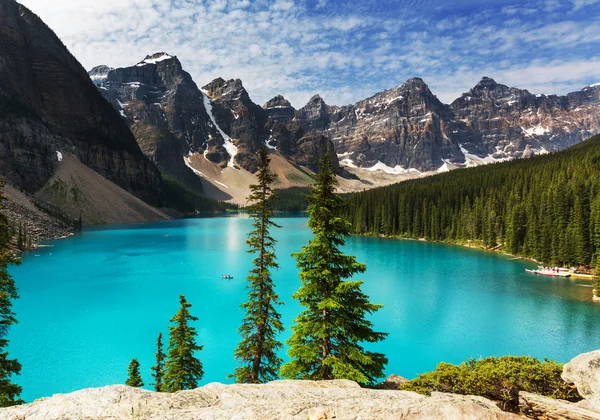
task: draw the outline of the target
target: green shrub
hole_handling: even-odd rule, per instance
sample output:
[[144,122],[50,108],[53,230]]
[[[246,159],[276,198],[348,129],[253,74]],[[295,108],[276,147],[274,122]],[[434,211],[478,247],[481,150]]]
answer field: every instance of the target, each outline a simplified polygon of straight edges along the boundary
[[471,359],[458,366],[447,363],[440,363],[434,371],[422,374],[415,379],[402,385],[401,389],[428,395],[433,391],[482,396],[497,401],[502,409],[508,411],[516,411],[518,407],[518,391],[525,391],[554,398],[562,399],[570,401],[577,401],[581,399],[577,392],[561,379],[563,365],[546,359],[543,361],[530,357],[505,356],[500,358],[492,357],[477,360]]

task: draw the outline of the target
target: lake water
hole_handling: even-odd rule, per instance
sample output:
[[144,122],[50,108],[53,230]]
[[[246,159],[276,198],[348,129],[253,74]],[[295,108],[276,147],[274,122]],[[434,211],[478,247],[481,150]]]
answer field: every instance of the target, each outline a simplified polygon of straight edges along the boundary
[[[25,254],[22,266],[11,268],[21,297],[14,306],[20,323],[10,330],[10,353],[23,364],[22,375],[16,378],[27,400],[85,388],[124,383],[130,358],[139,358],[145,383],[151,384],[150,367],[154,361],[156,334],[168,335],[169,319],[177,312],[180,293],[192,304],[191,313],[200,319],[196,324],[204,349],[199,355],[206,370],[202,383],[225,382],[235,366],[232,355],[238,341],[237,329],[243,315],[238,306],[246,299],[245,278],[252,262],[244,241],[253,221],[242,216],[183,220],[89,230],[69,239],[49,243],[53,246]],[[600,348],[600,305],[593,305],[588,281],[544,278],[528,275],[524,271],[532,263],[510,260],[506,256],[441,244],[352,236],[344,249],[368,265],[363,288],[373,301],[386,306],[371,318],[377,330],[390,333],[386,340],[370,347],[389,356],[386,372],[408,377],[433,369],[441,361],[459,363],[471,357],[511,355],[546,357],[563,362],[582,352]],[[311,238],[306,217],[286,217],[277,220],[284,227],[275,232],[280,269],[274,274],[277,290],[287,305],[281,309],[287,330],[280,339],[288,339],[290,326],[301,307],[290,297],[299,286],[296,265],[290,256]],[[233,280],[220,279],[221,274],[233,274]]]

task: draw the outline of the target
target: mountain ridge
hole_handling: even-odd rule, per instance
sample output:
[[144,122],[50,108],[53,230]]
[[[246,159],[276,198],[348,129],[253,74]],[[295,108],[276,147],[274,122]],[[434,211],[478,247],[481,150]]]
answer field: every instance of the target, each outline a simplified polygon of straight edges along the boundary
[[[304,107],[297,109],[280,93],[260,106],[253,102],[240,79],[215,79],[200,89],[206,112],[195,114],[208,128],[187,152],[188,156],[197,153],[221,167],[243,168],[251,173],[256,170],[255,152],[264,146],[294,163],[315,171],[316,156],[324,146],[333,149],[332,159],[338,173],[360,178],[365,171],[418,176],[464,167],[515,159],[561,150],[600,132],[600,85],[594,84],[567,95],[535,95],[526,90],[500,84],[485,75],[476,85],[449,104],[442,103],[421,77],[413,77],[396,87],[382,91],[350,105],[328,105],[319,94],[313,95]],[[195,84],[176,57],[162,52],[149,55],[135,66],[116,69],[99,65],[90,71],[90,76],[103,94],[128,121],[143,150],[161,168],[163,158],[155,156],[144,147],[144,137],[132,119],[143,120],[142,127],[146,128],[152,117],[134,114],[135,105],[128,102],[137,99],[130,91],[121,89],[117,103],[113,97],[115,88],[105,81],[117,79],[118,73],[129,73],[128,78],[119,81],[131,85],[139,82],[139,68],[157,68],[175,59],[178,68]],[[180,166],[185,147],[179,147],[170,158]],[[172,147],[169,133],[162,132],[164,148]],[[183,157],[185,166],[190,166],[191,159]],[[145,99],[146,107],[150,106],[150,99]],[[123,109],[123,101],[128,109]]]
[[3,63],[0,67],[0,136],[2,140],[2,151],[0,155],[0,172],[14,185],[30,193],[36,192],[52,177],[58,163],[57,152],[75,154],[80,161],[111,181],[151,204],[158,205],[160,200],[160,177],[158,172],[142,154],[134,138],[123,123],[97,92],[86,71],[66,48],[52,30],[27,8],[12,0],[0,2],[0,54]]

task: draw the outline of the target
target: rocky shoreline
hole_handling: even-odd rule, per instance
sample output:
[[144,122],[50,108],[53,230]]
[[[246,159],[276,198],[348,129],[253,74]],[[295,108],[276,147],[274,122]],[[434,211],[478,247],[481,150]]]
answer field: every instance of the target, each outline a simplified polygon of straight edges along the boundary
[[6,199],[3,203],[2,213],[7,216],[10,224],[15,227],[23,226],[32,241],[34,246],[36,242],[65,238],[73,235],[73,227],[67,223],[62,221],[39,208],[34,198],[20,191],[9,185],[6,185],[4,191]]

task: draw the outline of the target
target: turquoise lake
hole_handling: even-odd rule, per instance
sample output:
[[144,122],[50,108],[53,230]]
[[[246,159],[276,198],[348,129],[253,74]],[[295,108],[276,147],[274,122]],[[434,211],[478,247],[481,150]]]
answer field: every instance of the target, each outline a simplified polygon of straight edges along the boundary
[[[151,388],[150,366],[154,363],[156,334],[168,335],[169,320],[178,309],[178,296],[183,293],[192,305],[191,311],[197,318],[198,341],[205,347],[198,355],[206,368],[202,384],[228,381],[227,376],[234,369],[233,351],[238,341],[237,329],[243,315],[238,306],[246,299],[245,279],[252,260],[244,241],[253,221],[243,216],[192,219],[87,230],[71,238],[48,243],[52,246],[24,254],[23,265],[11,269],[21,296],[14,306],[20,323],[9,330],[10,352],[24,367],[16,382],[23,386],[23,399],[28,400],[84,388],[124,383],[131,358],[139,358],[146,387]],[[442,244],[363,237],[350,237],[344,250],[368,265],[368,271],[359,277],[372,301],[386,306],[371,318],[377,330],[390,333],[387,340],[370,347],[390,358],[386,371],[410,378],[434,368],[441,361],[459,363],[473,356],[528,355],[565,362],[577,354],[600,348],[600,306],[591,303],[590,281],[544,278],[525,274],[524,269],[534,265],[525,261],[512,261],[506,256]],[[283,217],[276,221],[284,227],[275,231],[280,269],[274,273],[278,294],[287,304],[281,309],[287,330],[280,339],[288,339],[291,324],[301,307],[290,297],[300,284],[292,254],[311,238],[306,217]],[[234,276],[232,280],[220,279],[222,273]]]

